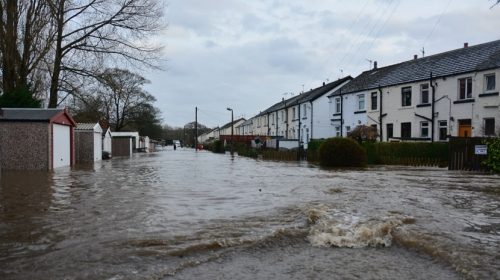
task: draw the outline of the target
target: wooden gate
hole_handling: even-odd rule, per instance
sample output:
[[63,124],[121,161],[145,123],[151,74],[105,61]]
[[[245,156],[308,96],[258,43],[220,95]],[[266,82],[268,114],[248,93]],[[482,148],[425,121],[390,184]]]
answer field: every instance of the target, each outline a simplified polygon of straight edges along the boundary
[[480,150],[481,146],[484,146],[483,142],[484,138],[476,137],[451,137],[449,140],[449,170],[456,170],[479,171],[488,171],[488,168],[481,163],[487,159],[487,155],[480,155],[476,154],[476,147]]

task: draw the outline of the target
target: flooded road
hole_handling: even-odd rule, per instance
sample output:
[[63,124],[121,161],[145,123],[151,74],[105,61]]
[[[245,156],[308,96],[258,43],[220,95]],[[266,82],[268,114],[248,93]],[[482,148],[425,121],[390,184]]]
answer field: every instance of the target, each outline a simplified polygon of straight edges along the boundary
[[0,176],[0,279],[500,279],[500,176],[452,172],[437,168],[375,167],[347,170],[325,170],[306,163],[289,163],[265,161],[179,149],[101,162],[91,168],[59,169],[52,173],[36,172],[2,172]]

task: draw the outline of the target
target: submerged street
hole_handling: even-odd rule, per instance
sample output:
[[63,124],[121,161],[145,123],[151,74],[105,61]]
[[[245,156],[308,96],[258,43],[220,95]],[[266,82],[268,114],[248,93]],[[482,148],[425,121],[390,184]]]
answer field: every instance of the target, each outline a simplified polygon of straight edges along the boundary
[[19,172],[3,171],[0,176],[0,279],[7,279],[342,279],[500,279],[500,176],[447,171],[447,169],[379,166],[362,169],[325,170],[308,163],[263,161],[187,149],[177,149],[100,162],[90,167],[58,169],[53,172]]

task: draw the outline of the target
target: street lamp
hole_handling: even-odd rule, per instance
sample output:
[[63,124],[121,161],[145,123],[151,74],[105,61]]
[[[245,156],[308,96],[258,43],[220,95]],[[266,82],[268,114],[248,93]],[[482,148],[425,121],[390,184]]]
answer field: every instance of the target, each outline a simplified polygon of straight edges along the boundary
[[230,111],[231,111],[231,154],[233,154],[233,150],[234,142],[233,137],[234,139],[234,122],[233,113],[233,109],[232,109],[228,107],[227,106],[227,110]]

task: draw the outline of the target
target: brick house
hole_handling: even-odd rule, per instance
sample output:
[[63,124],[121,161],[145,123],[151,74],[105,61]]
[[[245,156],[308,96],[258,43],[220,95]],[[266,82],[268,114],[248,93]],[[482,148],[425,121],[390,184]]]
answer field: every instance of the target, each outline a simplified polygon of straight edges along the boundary
[[74,152],[74,128],[76,124],[72,118],[66,110],[62,109],[6,108],[0,109],[0,168],[8,170],[51,170],[55,168],[67,166],[73,166],[75,161]]

